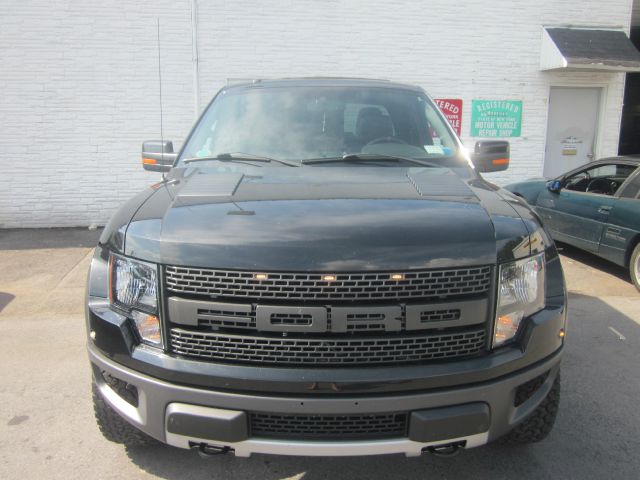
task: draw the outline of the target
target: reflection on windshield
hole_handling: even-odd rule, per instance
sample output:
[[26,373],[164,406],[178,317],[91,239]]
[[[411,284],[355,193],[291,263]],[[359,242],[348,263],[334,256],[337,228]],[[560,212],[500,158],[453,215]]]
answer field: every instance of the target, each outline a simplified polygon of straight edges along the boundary
[[434,160],[443,159],[457,155],[457,142],[442,117],[426,97],[417,93],[392,88],[294,87],[268,88],[238,88],[222,92],[213,103],[189,140],[181,158],[214,157],[225,152],[246,152],[251,155],[283,160],[301,161],[305,159],[334,158],[361,153]]

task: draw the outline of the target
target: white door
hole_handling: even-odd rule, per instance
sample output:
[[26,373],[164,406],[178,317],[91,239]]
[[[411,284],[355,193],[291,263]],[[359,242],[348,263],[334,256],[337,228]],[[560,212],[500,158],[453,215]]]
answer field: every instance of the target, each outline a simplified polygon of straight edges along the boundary
[[594,152],[598,121],[598,115],[602,88],[567,87],[551,87],[549,101],[544,168],[544,176],[548,178],[554,178],[568,171],[594,160]]

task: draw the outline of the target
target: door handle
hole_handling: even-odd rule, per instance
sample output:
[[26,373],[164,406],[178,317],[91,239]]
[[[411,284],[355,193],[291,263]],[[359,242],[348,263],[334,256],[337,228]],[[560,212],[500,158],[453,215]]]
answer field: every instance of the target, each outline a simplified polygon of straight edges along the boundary
[[612,206],[600,206],[598,209],[598,213],[605,214],[609,214],[612,208]]
[[588,158],[592,158],[594,157],[593,153],[588,153],[590,154],[586,154],[587,159]]

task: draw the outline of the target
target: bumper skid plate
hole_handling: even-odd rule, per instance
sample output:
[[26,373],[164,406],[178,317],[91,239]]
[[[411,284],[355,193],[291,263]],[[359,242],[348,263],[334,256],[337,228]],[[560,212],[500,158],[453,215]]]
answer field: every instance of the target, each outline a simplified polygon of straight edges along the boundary
[[[230,448],[239,456],[246,456],[252,453],[275,453],[305,455],[363,455],[379,453],[404,453],[408,455],[419,455],[425,447],[454,443],[460,443],[468,447],[476,446],[485,442],[490,424],[490,414],[488,404],[478,403],[411,412],[408,438],[400,439],[357,441],[333,441],[329,442],[317,441],[290,442],[250,437],[246,412],[175,403],[171,403],[166,409],[166,442],[176,447],[187,448],[195,444]],[[455,437],[443,441],[442,438]]]

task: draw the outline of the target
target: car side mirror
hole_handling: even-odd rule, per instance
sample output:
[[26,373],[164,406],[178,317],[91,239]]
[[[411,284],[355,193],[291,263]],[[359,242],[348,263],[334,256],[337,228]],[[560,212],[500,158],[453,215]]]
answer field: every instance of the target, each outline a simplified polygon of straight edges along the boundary
[[162,141],[154,140],[152,141],[145,141],[142,146],[142,165],[145,170],[165,172],[171,169],[177,157],[177,153],[174,153],[172,141]]
[[506,170],[509,166],[510,156],[510,147],[508,141],[478,141],[475,145],[474,151],[471,157],[472,162],[478,172],[493,172]]
[[554,180],[547,183],[547,189],[551,192],[556,193],[560,192],[560,191],[562,187],[562,182],[559,180]]

